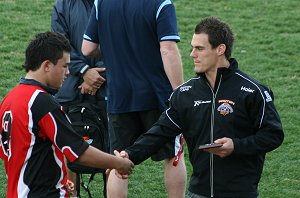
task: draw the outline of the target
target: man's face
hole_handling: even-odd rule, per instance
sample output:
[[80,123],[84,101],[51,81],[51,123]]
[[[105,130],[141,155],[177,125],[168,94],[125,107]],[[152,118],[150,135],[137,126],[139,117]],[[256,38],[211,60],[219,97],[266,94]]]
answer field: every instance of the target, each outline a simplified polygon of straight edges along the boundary
[[208,35],[204,33],[199,33],[201,34],[194,34],[191,41],[192,51],[190,54],[194,61],[194,71],[197,73],[207,73],[213,71],[215,71],[217,67],[218,57],[217,50],[212,48],[208,40]]
[[66,52],[63,52],[63,57],[57,61],[57,64],[55,65],[52,63],[50,63],[49,75],[48,82],[48,86],[55,89],[59,89],[69,73],[68,66],[70,62],[70,53]]

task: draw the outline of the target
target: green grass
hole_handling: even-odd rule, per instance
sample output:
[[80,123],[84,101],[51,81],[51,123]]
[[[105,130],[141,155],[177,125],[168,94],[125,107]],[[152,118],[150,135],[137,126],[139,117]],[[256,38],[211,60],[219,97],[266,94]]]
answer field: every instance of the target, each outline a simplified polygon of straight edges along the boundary
[[[218,0],[173,0],[176,6],[181,40],[179,44],[184,64],[185,80],[194,75],[193,68],[193,62],[189,56],[190,50],[190,41],[196,24],[204,17],[211,15],[217,16],[231,25],[236,37],[233,55],[239,62],[240,68],[271,88],[275,95],[275,103],[280,114],[285,131],[285,140],[282,146],[272,152],[267,154],[263,173],[259,187],[261,198],[291,198],[300,197],[300,173],[299,169],[300,159],[299,155],[300,151],[299,135],[300,127],[299,105],[300,97],[299,87],[300,83],[300,61],[299,57],[300,47],[300,28],[299,24],[300,18],[300,5],[298,0],[228,0],[224,1]],[[0,100],[14,86],[24,74],[21,68],[24,60],[24,50],[29,40],[37,32],[50,30],[50,19],[52,7],[54,0],[0,0]],[[136,167],[129,183],[129,198],[161,198],[166,197],[163,181],[163,162],[154,162],[147,160],[141,165]],[[5,197],[5,173],[1,160],[0,165],[0,197]],[[92,185],[92,194],[99,196],[102,189],[101,175],[98,175]],[[188,176],[191,172],[191,167],[187,161]]]

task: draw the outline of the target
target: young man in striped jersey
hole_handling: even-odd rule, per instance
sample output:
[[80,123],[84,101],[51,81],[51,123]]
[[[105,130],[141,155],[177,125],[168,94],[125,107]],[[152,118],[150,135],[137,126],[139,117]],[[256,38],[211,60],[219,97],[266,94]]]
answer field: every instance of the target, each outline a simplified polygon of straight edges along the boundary
[[18,197],[45,197],[49,198],[60,197],[68,197],[68,189],[66,172],[65,157],[71,162],[75,161],[81,164],[104,169],[109,168],[118,168],[123,174],[125,179],[132,170],[133,166],[132,162],[103,152],[91,146],[75,133],[70,124],[67,117],[61,110],[61,106],[55,101],[53,96],[61,86],[68,73],[68,66],[70,62],[70,55],[71,47],[68,40],[62,34],[51,32],[37,34],[35,38],[31,41],[26,50],[26,58],[24,66],[26,75],[14,89],[6,95],[1,104],[0,109],[0,117],[1,121],[0,130],[0,156],[4,161],[8,183],[7,188],[7,197],[13,198]]

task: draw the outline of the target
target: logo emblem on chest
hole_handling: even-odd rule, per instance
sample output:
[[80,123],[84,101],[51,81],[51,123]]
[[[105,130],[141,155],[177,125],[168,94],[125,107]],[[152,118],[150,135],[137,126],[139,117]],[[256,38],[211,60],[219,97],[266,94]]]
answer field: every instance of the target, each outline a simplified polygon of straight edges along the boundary
[[230,100],[219,100],[218,103],[220,103],[220,104],[217,109],[221,115],[225,116],[233,112],[233,108],[232,106],[236,103]]

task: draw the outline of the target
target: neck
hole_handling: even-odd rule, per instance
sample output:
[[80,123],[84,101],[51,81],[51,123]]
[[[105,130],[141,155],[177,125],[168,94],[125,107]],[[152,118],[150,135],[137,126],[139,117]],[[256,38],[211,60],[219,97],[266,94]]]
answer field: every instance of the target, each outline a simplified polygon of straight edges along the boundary
[[226,59],[225,58],[223,59],[222,60],[217,62],[215,69],[212,70],[205,73],[207,79],[211,87],[214,89],[217,75],[218,69],[219,68],[224,68],[222,67],[229,68],[230,64],[230,62]]
[[45,79],[41,77],[43,77],[43,75],[42,75],[37,71],[30,71],[25,75],[25,79],[32,79],[37,81],[41,83],[46,85]]

